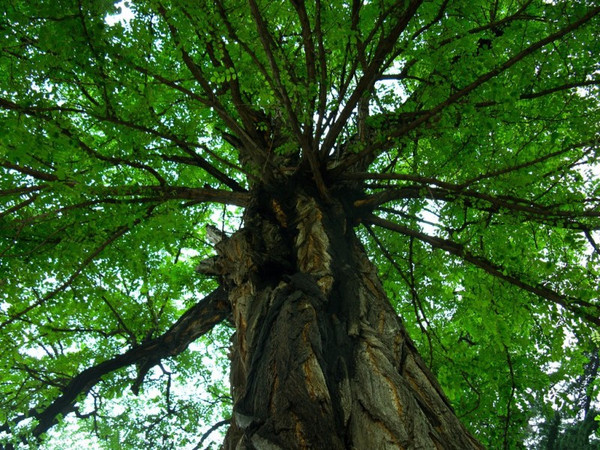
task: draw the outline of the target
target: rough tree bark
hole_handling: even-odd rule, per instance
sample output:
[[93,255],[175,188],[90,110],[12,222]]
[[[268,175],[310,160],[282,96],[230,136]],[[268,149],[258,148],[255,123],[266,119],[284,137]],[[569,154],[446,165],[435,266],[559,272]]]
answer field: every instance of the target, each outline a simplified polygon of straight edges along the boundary
[[259,191],[246,211],[243,229],[216,245],[218,254],[203,271],[218,273],[229,294],[236,331],[232,339],[231,360],[231,385],[234,402],[233,419],[223,447],[229,449],[399,449],[465,449],[482,448],[459,422],[436,380],[423,362],[386,297],[376,272],[355,234],[348,192],[342,189],[327,202],[321,202],[317,194],[290,181],[285,185]]

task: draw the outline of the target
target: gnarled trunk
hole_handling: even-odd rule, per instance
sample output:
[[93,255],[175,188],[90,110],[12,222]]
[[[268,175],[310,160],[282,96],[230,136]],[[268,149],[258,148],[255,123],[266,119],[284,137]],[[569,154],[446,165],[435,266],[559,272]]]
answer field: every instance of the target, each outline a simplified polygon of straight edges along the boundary
[[438,384],[421,359],[386,297],[376,273],[354,233],[341,204],[335,201],[326,205],[305,193],[297,192],[286,201],[271,199],[265,194],[258,196],[254,205],[247,210],[244,228],[217,246],[219,255],[213,263],[229,293],[236,331],[232,339],[231,362],[231,385],[234,402],[233,419],[225,441],[225,449],[302,449],[383,449],[387,448],[456,449],[482,448],[459,422]]

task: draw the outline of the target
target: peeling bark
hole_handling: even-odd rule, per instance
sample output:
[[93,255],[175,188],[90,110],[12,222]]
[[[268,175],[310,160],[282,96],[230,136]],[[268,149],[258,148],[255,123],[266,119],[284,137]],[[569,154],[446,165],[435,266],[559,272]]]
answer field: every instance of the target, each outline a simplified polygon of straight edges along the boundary
[[456,449],[483,448],[459,422],[439,385],[422,360],[387,298],[374,268],[346,220],[348,216],[341,203],[335,201],[325,206],[308,194],[295,189],[288,200],[270,200],[264,194],[257,197],[247,210],[244,228],[217,245],[218,255],[213,265],[229,295],[236,329],[231,346],[231,385],[234,402],[233,417],[224,445],[226,449],[303,449],[310,448],[347,449]]

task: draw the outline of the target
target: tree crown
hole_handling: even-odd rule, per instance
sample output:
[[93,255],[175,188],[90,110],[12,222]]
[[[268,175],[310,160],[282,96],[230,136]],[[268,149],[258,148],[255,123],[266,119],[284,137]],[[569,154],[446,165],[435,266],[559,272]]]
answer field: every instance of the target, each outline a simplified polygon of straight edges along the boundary
[[[576,379],[598,347],[600,265],[599,98],[599,4],[595,1],[360,1],[135,1],[115,6],[113,1],[11,1],[0,17],[0,204],[0,338],[3,347],[0,419],[0,439],[21,439],[29,433],[41,434],[72,411],[101,439],[123,439],[125,427],[133,427],[126,440],[132,447],[168,436],[189,440],[198,417],[229,413],[222,381],[209,382],[207,404],[172,392],[171,386],[204,377],[211,369],[206,348],[223,347],[230,331],[226,325],[209,330],[228,315],[217,290],[206,298],[217,315],[199,332],[186,334],[185,343],[153,358],[148,357],[172,330],[181,330],[200,299],[217,287],[214,279],[194,273],[199,261],[214,253],[210,225],[227,234],[239,227],[242,211],[258,198],[267,199],[276,213],[287,201],[278,194],[298,184],[325,204],[337,199],[376,264],[391,299],[463,420],[491,447],[523,442],[532,417],[552,418],[547,392],[554,388],[555,403],[576,418],[577,408],[557,382]],[[157,410],[126,420],[139,401],[124,392],[143,383]],[[152,362],[149,378],[131,367]],[[124,395],[122,411],[109,400]],[[587,399],[598,392],[591,381]],[[183,349],[197,339],[195,351]],[[115,15],[125,7],[127,19]],[[224,366],[223,354],[213,364]]]

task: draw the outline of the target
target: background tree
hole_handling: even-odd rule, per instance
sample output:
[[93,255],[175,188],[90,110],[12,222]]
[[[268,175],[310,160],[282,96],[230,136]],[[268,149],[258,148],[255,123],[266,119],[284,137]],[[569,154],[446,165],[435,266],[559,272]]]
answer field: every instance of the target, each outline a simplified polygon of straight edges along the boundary
[[[560,411],[556,411],[551,419],[547,419],[540,428],[541,433],[540,447],[548,450],[581,449],[596,450],[600,448],[600,440],[593,438],[593,434],[598,428],[598,423],[596,419],[600,414],[598,410],[591,405],[595,402],[593,396],[597,392],[593,385],[597,383],[598,372],[600,361],[597,347],[588,355],[589,361],[584,368],[583,374],[563,389],[568,396],[575,400],[572,405],[566,404]],[[569,422],[563,423],[562,416],[566,416]],[[573,407],[575,411],[568,412],[568,407]],[[573,416],[577,420],[572,420]]]
[[[598,180],[600,8],[598,1],[308,1],[294,0],[136,1],[116,7],[110,0],[5,1],[0,19],[0,199],[0,328],[1,332],[0,435],[4,449],[70,431],[71,418],[102,447],[201,448],[209,431],[229,423],[225,446],[245,448],[480,448],[468,428],[485,447],[522,448],[534,412],[556,380],[570,380],[581,373],[593,348],[592,331],[600,325],[599,274],[600,184]],[[231,394],[207,373],[224,369],[224,350],[230,337]],[[128,20],[115,20],[118,8],[128,8]],[[212,420],[216,427],[200,430],[198,423]]]

